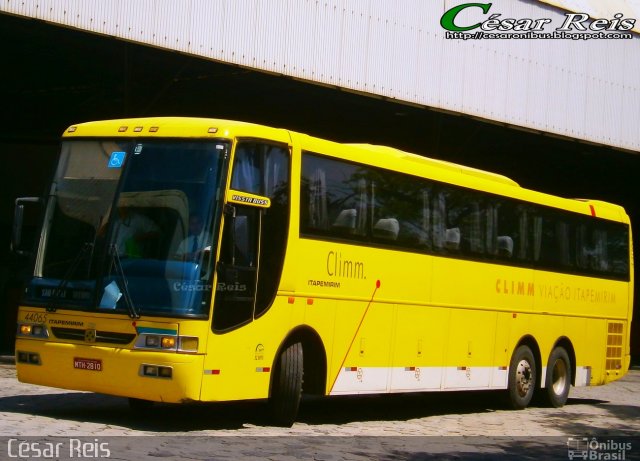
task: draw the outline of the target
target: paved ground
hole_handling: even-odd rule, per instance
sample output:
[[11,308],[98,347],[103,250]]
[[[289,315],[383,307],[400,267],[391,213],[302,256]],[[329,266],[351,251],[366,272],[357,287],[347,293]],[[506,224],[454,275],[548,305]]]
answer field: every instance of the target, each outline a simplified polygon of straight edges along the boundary
[[[152,446],[155,451],[164,445],[166,451],[151,455],[168,459],[189,458],[186,454],[166,447],[178,445],[194,449],[204,440],[223,441],[229,457],[217,445],[215,458],[204,446],[202,456],[193,455],[192,459],[231,459],[238,455],[234,447],[248,450],[241,455],[248,459],[268,458],[283,459],[282,455],[319,459],[350,459],[387,458],[422,459],[435,450],[439,458],[450,452],[452,446],[459,446],[453,459],[475,459],[482,454],[493,460],[497,453],[514,455],[519,458],[525,453],[538,455],[553,446],[553,451],[542,456],[548,458],[567,459],[567,439],[589,437],[602,441],[629,435],[636,448],[625,453],[626,459],[640,458],[640,370],[632,370],[624,379],[606,386],[572,389],[568,404],[560,409],[533,406],[523,411],[512,411],[505,408],[501,394],[490,392],[421,394],[321,399],[303,402],[298,423],[291,428],[269,427],[264,404],[258,402],[214,404],[197,404],[185,406],[159,405],[147,414],[132,414],[125,399],[89,393],[66,391],[18,383],[13,365],[0,364],[0,439],[16,438],[20,440],[46,436],[103,438],[109,436],[161,436],[157,438],[134,438]],[[109,443],[124,443],[130,456],[134,453],[128,443],[116,438]],[[428,453],[424,451],[426,436],[429,441]],[[519,451],[527,443],[535,448]]]

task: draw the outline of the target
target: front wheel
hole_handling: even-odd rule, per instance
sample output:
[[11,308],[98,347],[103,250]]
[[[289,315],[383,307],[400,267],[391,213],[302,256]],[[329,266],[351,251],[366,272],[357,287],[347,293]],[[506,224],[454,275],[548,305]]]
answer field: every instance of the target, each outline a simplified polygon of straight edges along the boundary
[[565,349],[561,347],[557,347],[552,352],[549,358],[545,382],[546,402],[551,406],[557,408],[562,407],[566,402],[568,398],[571,382],[571,363],[568,355]]
[[301,343],[295,343],[286,347],[281,353],[275,368],[270,399],[271,411],[274,423],[279,426],[290,427],[292,426],[297,416],[302,392],[303,376],[303,348]]
[[512,408],[517,409],[521,409],[526,408],[531,401],[536,385],[536,377],[537,379],[535,360],[531,350],[527,345],[522,345],[517,348],[512,357],[509,369],[508,384],[508,390],[509,402]]

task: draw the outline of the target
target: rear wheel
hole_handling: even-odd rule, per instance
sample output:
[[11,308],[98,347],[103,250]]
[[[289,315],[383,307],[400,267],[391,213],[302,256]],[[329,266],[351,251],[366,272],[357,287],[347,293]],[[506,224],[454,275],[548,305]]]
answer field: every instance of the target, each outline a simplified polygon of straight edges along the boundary
[[285,348],[282,352],[278,360],[273,378],[272,389],[270,399],[271,411],[274,423],[279,426],[291,427],[296,419],[299,407],[302,392],[303,376],[303,348],[301,343],[294,343]]
[[557,347],[552,352],[549,358],[545,382],[545,387],[546,403],[553,407],[562,407],[566,402],[568,398],[571,382],[571,365],[569,357],[565,349],[561,347]]
[[508,390],[509,402],[512,408],[517,409],[521,409],[526,408],[531,401],[535,388],[537,375],[535,361],[533,354],[530,348],[526,345],[522,345],[517,348],[512,357],[509,369],[508,384]]

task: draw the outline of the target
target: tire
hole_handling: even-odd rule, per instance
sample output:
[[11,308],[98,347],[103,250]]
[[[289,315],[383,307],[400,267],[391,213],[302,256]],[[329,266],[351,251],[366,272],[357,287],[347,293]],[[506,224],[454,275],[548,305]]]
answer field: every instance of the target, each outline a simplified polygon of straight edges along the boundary
[[568,398],[572,379],[572,372],[571,363],[568,354],[564,348],[560,347],[555,347],[549,357],[545,381],[545,404],[557,408],[564,406]]
[[514,409],[523,409],[527,407],[531,401],[535,390],[537,377],[535,360],[531,349],[525,345],[521,345],[515,350],[510,363],[508,381],[508,395],[510,406]]
[[291,427],[295,421],[298,411],[302,393],[303,375],[303,348],[301,343],[295,343],[286,347],[282,352],[278,360],[273,378],[272,389],[270,399],[270,404],[273,423],[278,426]]

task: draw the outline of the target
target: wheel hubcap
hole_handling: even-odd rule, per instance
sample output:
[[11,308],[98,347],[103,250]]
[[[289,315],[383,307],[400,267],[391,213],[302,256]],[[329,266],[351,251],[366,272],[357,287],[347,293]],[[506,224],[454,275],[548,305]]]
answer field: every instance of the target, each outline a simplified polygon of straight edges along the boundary
[[553,390],[556,395],[562,395],[567,385],[567,377],[568,379],[566,363],[562,360],[556,360],[553,366],[552,373],[552,384]]
[[517,372],[516,381],[516,389],[518,393],[521,397],[525,397],[531,388],[532,384],[532,371],[530,363],[526,360],[522,360],[517,364],[516,374]]

